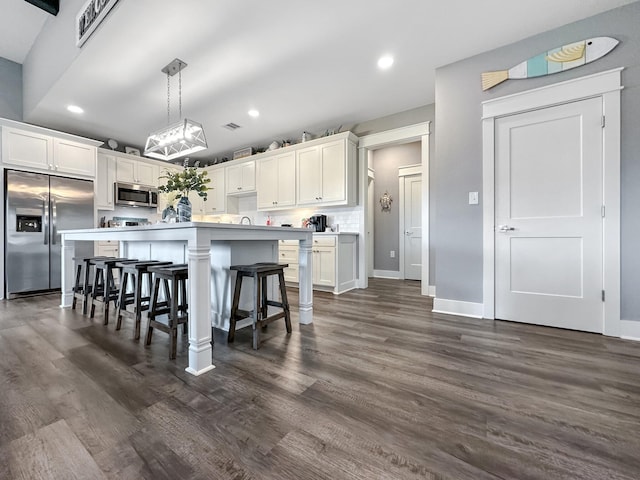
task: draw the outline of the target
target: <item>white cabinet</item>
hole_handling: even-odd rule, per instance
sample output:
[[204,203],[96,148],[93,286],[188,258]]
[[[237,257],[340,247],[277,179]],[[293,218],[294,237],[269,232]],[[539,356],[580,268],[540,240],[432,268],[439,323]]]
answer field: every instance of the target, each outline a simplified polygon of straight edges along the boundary
[[294,240],[279,240],[279,256],[278,263],[285,263],[289,265],[288,267],[284,268],[284,277],[286,282],[295,283],[299,283],[299,252],[298,241]]
[[[312,253],[313,270],[312,275],[314,289],[328,291],[338,294],[356,288],[357,276],[357,233],[341,233],[339,234],[314,234],[313,238]],[[298,283],[299,279],[298,249],[298,241],[279,241],[279,262],[288,263],[289,267],[284,270],[286,281],[290,283]]]
[[210,189],[208,192],[208,197],[206,202],[204,202],[204,215],[214,215],[221,214],[226,212],[226,201],[225,178],[225,168],[215,168],[213,169],[208,169],[208,177],[212,180],[208,185]]
[[[160,192],[158,195],[158,202],[157,213],[162,214],[165,208],[168,206],[167,199],[169,197],[173,198],[174,194],[169,192],[169,194]],[[168,173],[176,173],[183,170],[180,168],[167,166],[160,169],[159,177]],[[158,178],[158,185],[163,185],[166,183],[166,179],[162,178]],[[175,200],[173,203],[174,208],[178,207],[177,206]]]
[[95,255],[98,256],[119,257],[119,241],[107,240],[109,241],[100,241],[94,242]]
[[53,138],[53,145],[54,152],[53,157],[53,170],[56,172],[82,176],[95,177],[96,173],[96,159],[97,151],[95,147],[63,139]]
[[226,180],[227,194],[243,194],[255,192],[256,187],[255,180],[255,161],[250,161],[239,164],[226,167]]
[[195,192],[189,192],[189,199],[192,205],[192,214],[197,215],[218,215],[226,212],[226,195],[224,186],[225,178],[225,173],[224,168],[217,168],[215,169],[207,169],[207,175],[212,181],[207,184],[209,188],[206,201]]
[[349,205],[355,204],[356,176],[356,149],[355,142],[349,137],[343,137],[343,139],[321,143],[297,150],[297,206],[312,206]]
[[262,159],[257,161],[256,183],[257,185],[257,209],[265,211],[294,207],[296,202],[296,178],[295,174],[296,170],[296,159],[295,152],[291,151],[284,154]]
[[117,159],[116,172],[117,182],[121,183],[138,184],[147,186],[158,187],[159,166],[135,159],[118,156]]
[[114,210],[114,185],[116,178],[116,161],[115,156],[102,153],[98,153],[97,168],[95,184],[96,202],[96,208],[100,210]]
[[52,137],[28,131],[21,130],[9,127],[2,127],[2,163],[9,164],[25,167],[48,170],[49,165],[53,163],[53,141]]
[[18,167],[57,174],[65,174],[92,178],[95,177],[96,161],[96,146],[56,137],[37,132],[4,126],[2,130],[2,163],[9,165],[14,165]]
[[314,237],[312,250],[313,260],[313,284],[321,286],[334,287],[336,283],[336,246],[336,239],[334,235],[329,237]]

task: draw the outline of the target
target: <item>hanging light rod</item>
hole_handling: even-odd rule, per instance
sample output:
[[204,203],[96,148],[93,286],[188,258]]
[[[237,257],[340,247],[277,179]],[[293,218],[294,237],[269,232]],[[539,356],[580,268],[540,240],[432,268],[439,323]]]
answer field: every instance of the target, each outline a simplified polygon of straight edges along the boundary
[[[181,71],[188,65],[183,61],[177,58],[160,70],[167,76],[167,126],[155,132],[151,133],[147,139],[144,155],[167,161],[201,151],[207,148],[206,138],[201,124],[182,117],[182,88]],[[179,122],[170,124],[170,77],[179,74]]]

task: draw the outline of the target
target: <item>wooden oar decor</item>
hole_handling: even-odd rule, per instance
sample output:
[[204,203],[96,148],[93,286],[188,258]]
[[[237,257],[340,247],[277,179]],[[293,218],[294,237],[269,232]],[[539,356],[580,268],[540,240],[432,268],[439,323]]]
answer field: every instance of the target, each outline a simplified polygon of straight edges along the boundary
[[595,37],[555,48],[531,58],[507,70],[488,72],[482,73],[482,89],[485,91],[509,79],[523,79],[549,75],[581,66],[594,61],[606,55],[618,45],[619,41],[610,37]]

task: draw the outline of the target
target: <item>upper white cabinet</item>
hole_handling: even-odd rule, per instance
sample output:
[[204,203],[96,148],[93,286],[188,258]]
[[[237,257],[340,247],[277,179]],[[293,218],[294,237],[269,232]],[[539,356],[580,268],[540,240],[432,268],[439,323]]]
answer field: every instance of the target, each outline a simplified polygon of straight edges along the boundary
[[203,201],[203,213],[207,215],[214,215],[224,213],[226,212],[226,201],[225,178],[225,168],[214,168],[212,169],[208,169],[208,176],[212,181],[208,184],[209,188],[207,201]]
[[53,159],[53,170],[57,172],[93,177],[95,177],[96,171],[96,160],[97,152],[96,147],[83,144],[63,139],[53,138],[53,145],[54,152]]
[[114,185],[116,178],[116,160],[114,155],[109,155],[102,153],[98,153],[96,179],[95,184],[96,202],[96,208],[100,210],[114,210]]
[[[167,200],[169,194],[164,193],[160,192],[158,196],[158,202],[157,213],[162,214],[164,210],[168,205]],[[182,171],[182,169],[177,167],[166,165],[168,166],[159,167],[159,177],[168,173],[176,173]],[[162,178],[158,178],[158,186],[166,184],[166,179]],[[177,202],[174,201],[172,206],[177,207]]]
[[257,210],[274,210],[293,207],[296,203],[296,158],[295,151],[291,151],[284,154],[257,160],[256,182],[257,184]]
[[255,160],[229,166],[226,169],[226,186],[227,194],[242,194],[255,192],[256,187],[255,176]]
[[117,156],[116,173],[117,182],[136,184],[157,187],[158,185],[159,167],[156,165],[128,157]]
[[45,171],[56,174],[64,174],[95,178],[96,160],[96,145],[100,143],[89,140],[85,143],[64,138],[60,138],[46,134],[47,130],[42,128],[43,132],[6,126],[2,126],[2,163],[19,167],[25,169],[39,171]]
[[40,169],[49,169],[49,165],[53,162],[53,141],[52,137],[40,134],[8,127],[2,128],[2,160],[4,164],[9,164]]
[[356,144],[347,137],[341,140],[329,141],[297,150],[297,182],[298,186],[297,205],[302,206],[310,205],[317,206],[341,205],[354,204],[355,198],[356,180],[355,176],[356,158]]

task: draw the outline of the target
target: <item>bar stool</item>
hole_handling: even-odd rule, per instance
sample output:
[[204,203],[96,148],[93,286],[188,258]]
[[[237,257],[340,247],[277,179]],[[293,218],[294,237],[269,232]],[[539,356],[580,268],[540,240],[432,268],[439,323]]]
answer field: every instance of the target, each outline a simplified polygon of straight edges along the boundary
[[[188,301],[186,283],[188,276],[188,265],[184,264],[163,266],[149,266],[148,271],[153,273],[154,281],[151,296],[151,302],[148,314],[148,327],[145,344],[150,346],[153,330],[156,328],[170,335],[170,344],[169,359],[175,359],[177,348],[177,333],[178,325],[183,324],[183,334],[187,334],[188,312]],[[164,286],[165,302],[158,302],[161,279]],[[157,320],[157,316],[168,314],[168,320],[166,324]]]
[[[286,292],[284,276],[284,268],[288,267],[288,264],[268,263],[258,263],[250,265],[234,265],[229,268],[237,272],[233,298],[228,336],[228,344],[234,341],[236,321],[245,318],[252,318],[253,324],[253,348],[258,349],[260,341],[260,330],[272,322],[281,318],[285,319],[287,333],[291,333],[290,310]],[[240,309],[239,304],[242,282],[245,277],[253,277],[253,309],[249,311]],[[278,278],[281,301],[269,300],[267,295],[268,277],[276,274]],[[283,310],[268,317],[268,306],[274,306]]]
[[[120,331],[123,317],[134,319],[134,340],[140,339],[140,329],[142,312],[149,309],[152,287],[152,273],[147,268],[151,266],[162,266],[171,265],[172,262],[164,261],[151,260],[132,263],[126,262],[117,262],[116,267],[122,268],[122,274],[116,312],[116,329]],[[143,296],[143,283],[145,276],[147,280],[147,287],[148,296]],[[130,282],[131,284],[131,292],[127,291]]]
[[114,270],[121,272],[121,267],[117,267],[115,263],[136,262],[138,259],[133,259],[109,257],[94,258],[90,263],[95,265],[95,270],[94,282],[91,294],[91,305],[90,318],[94,317],[96,303],[103,303],[104,325],[108,325],[109,303],[113,301],[115,307],[118,297],[119,289],[115,282],[113,274]]
[[83,315],[87,315],[88,298],[92,290],[92,286],[90,282],[90,269],[94,266],[91,261],[102,257],[98,256],[96,257],[74,257],[73,260],[76,265],[75,283],[72,289],[73,295],[72,309],[76,309],[77,300],[81,300],[82,304],[82,311]]

